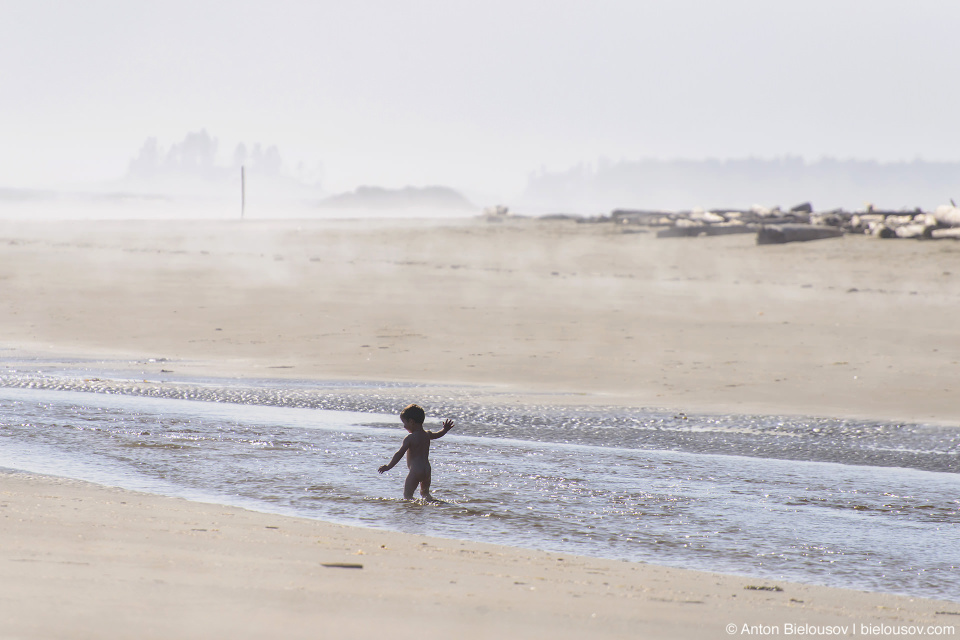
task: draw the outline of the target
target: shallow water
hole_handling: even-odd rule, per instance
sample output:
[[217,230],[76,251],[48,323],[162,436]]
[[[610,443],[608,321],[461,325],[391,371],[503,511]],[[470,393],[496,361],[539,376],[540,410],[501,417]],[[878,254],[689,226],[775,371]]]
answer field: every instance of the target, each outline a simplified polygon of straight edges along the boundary
[[[77,478],[128,488],[370,527],[762,577],[955,600],[960,559],[960,430],[945,427],[755,416],[686,416],[654,411],[533,406],[478,406],[468,389],[442,391],[399,385],[312,384],[270,381],[255,384],[216,380],[161,384],[10,373],[0,376],[0,466]],[[405,471],[401,466],[380,477],[375,470],[392,456],[405,434],[394,411],[413,400],[427,404],[430,416],[455,418],[458,427],[431,447],[435,495],[447,504],[410,504],[399,499]]]

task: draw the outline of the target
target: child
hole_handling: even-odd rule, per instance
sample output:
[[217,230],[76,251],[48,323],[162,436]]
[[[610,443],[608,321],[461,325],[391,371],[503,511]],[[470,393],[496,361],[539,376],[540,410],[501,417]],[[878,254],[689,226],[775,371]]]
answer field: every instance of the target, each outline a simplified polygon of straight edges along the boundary
[[395,454],[389,464],[379,467],[378,471],[381,475],[395,466],[406,452],[409,472],[404,485],[404,499],[412,499],[414,490],[419,483],[421,496],[426,500],[432,500],[429,490],[431,482],[431,469],[428,458],[430,441],[442,437],[454,426],[453,420],[448,419],[444,421],[442,430],[438,432],[425,431],[422,426],[425,419],[425,412],[421,407],[415,404],[410,404],[399,414],[404,427],[410,434],[404,438],[401,448]]

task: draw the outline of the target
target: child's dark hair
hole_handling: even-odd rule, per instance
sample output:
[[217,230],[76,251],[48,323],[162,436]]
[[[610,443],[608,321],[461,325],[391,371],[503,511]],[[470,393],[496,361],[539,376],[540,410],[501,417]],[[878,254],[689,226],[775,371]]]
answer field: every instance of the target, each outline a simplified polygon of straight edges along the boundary
[[403,420],[411,420],[422,425],[425,420],[425,412],[423,408],[416,404],[410,404],[402,410],[399,417]]

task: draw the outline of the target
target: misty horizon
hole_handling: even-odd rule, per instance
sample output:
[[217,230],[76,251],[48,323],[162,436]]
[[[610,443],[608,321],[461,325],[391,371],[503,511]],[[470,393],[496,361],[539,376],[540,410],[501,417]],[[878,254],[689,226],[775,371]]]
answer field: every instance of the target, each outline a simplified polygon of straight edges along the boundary
[[[385,209],[395,206],[436,208],[445,201],[454,212],[502,204],[529,213],[604,214],[619,208],[675,210],[788,206],[811,200],[819,210],[842,209],[854,210],[869,205],[890,209],[934,208],[959,195],[960,162],[928,162],[918,158],[907,162],[881,162],[874,160],[822,158],[814,161],[791,155],[773,158],[679,159],[600,160],[580,163],[565,169],[530,171],[523,189],[506,197],[485,197],[457,184],[381,185],[364,182],[347,191],[335,192],[325,188],[322,165],[290,167],[277,144],[240,141],[226,144],[205,129],[188,132],[182,139],[168,144],[151,135],[128,160],[126,171],[112,180],[71,187],[75,192],[169,198],[191,196],[236,199],[242,166],[250,180],[249,192],[258,197],[326,207]],[[8,201],[19,189],[14,185],[3,185]]]
[[[955,126],[960,70],[952,25],[960,23],[960,4],[932,1],[906,5],[892,0],[812,1],[798,5],[739,0],[720,4],[697,0],[669,3],[609,0],[595,4],[574,0],[471,3],[412,0],[341,3],[290,1],[276,7],[243,0],[175,0],[157,5],[119,3],[47,5],[13,0],[0,30],[0,65],[6,97],[0,107],[0,188],[81,190],[121,180],[136,157],[139,175],[187,161],[209,161],[209,140],[183,138],[201,131],[216,139],[215,165],[226,169],[241,161],[251,173],[335,195],[372,185],[388,189],[447,185],[480,206],[491,203],[557,209],[607,207],[612,189],[619,206],[731,206],[769,200],[820,199],[825,207],[875,201],[885,206],[928,206],[955,196],[941,183],[939,166],[960,162],[960,130]],[[732,192],[674,189],[675,197],[611,185],[613,166],[634,171],[639,164],[681,183],[695,176],[724,181],[731,171],[708,171],[714,163],[739,166],[758,158],[773,166],[800,157],[814,175],[834,157],[841,166],[901,168],[915,183],[898,192],[869,193],[846,171],[849,191],[755,187]],[[572,198],[564,203],[544,192],[545,183],[565,181]],[[919,178],[909,167],[930,169],[936,176]],[[579,167],[590,165],[597,176],[585,179]],[[235,169],[223,181],[237,180]]]

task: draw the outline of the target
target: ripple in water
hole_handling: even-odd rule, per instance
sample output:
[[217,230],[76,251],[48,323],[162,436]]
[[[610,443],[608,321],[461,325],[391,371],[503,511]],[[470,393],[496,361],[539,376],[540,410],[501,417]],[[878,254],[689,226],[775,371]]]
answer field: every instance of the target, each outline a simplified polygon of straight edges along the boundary
[[[202,384],[154,385],[131,382],[7,376],[0,382],[0,464],[6,467],[73,477],[130,488],[352,524],[580,554],[953,600],[960,561],[960,475],[956,475],[960,439],[955,430],[917,425],[750,416],[676,416],[659,412],[538,407],[478,407],[468,396],[423,398],[416,388],[369,389],[341,386],[242,386],[213,381]],[[455,430],[433,445],[434,491],[446,504],[410,504],[399,499],[404,473],[400,467],[382,477],[375,472],[396,450],[405,434],[393,412],[411,399],[429,404],[431,415],[459,420]]]

